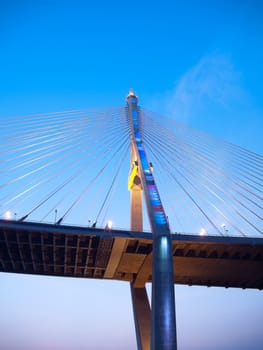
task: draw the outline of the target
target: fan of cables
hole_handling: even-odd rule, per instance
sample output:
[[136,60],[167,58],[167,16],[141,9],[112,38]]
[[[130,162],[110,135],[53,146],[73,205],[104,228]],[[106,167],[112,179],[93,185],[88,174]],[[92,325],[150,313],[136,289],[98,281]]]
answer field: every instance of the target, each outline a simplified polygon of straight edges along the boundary
[[[118,187],[121,172],[125,172],[125,186],[129,167],[129,146],[130,140],[128,124],[124,118],[124,108],[105,108],[105,110],[91,110],[73,111],[9,118],[4,121],[0,134],[2,151],[0,157],[0,215],[22,221],[26,220],[42,222],[67,223],[103,226],[106,221],[116,208],[111,201]],[[128,194],[122,196],[123,190],[119,188],[123,203],[119,213],[121,214],[126,205],[128,211]],[[120,219],[118,225],[124,225]]]
[[[125,106],[87,110],[77,110],[9,118],[4,119],[0,133],[1,148],[0,161],[0,217],[15,220],[74,224],[90,226],[104,226],[109,219],[113,222],[114,226],[129,229],[129,193],[127,189],[127,182],[130,165],[130,146],[131,126],[126,115]],[[243,236],[262,236],[263,226],[262,216],[263,198],[263,157],[247,150],[144,109],[140,109],[141,132],[148,159],[154,166],[153,174],[169,221],[171,232],[206,235]],[[150,229],[146,220],[145,228]]]
[[263,157],[240,147],[179,123],[174,120],[170,120],[146,110],[142,110],[142,133],[148,157],[154,165],[154,176],[173,232],[190,232],[202,235],[210,234],[230,236],[262,236],[263,230],[262,212],[263,204]]

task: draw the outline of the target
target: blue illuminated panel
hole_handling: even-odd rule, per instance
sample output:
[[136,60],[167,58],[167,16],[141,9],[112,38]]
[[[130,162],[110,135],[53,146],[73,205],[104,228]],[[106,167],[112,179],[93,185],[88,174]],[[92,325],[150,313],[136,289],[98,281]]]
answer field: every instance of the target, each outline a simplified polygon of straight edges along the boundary
[[[160,198],[153,176],[152,172],[149,165],[143,145],[139,127],[139,115],[136,106],[131,113],[134,132],[134,140],[137,147],[138,153],[139,158],[144,176],[146,186],[145,190],[148,194],[151,214],[155,225],[164,225],[167,227],[168,223],[166,217]],[[137,103],[137,100],[131,102]]]

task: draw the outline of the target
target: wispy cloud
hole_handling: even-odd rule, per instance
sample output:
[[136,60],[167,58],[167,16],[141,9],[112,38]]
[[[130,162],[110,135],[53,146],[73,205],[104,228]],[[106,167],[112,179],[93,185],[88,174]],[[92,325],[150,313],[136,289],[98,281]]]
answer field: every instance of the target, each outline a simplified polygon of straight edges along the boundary
[[176,82],[173,90],[166,93],[162,100],[162,106],[164,106],[165,114],[175,118],[179,121],[186,122],[195,118],[202,113],[206,113],[211,112],[211,109],[224,110],[229,113],[233,107],[242,104],[246,98],[245,94],[241,86],[241,80],[239,72],[235,68],[230,59],[227,55],[216,53],[212,53],[201,58],[199,62],[192,67]]
[[225,139],[258,153],[262,152],[262,141],[261,131],[263,126],[262,109],[251,93],[244,84],[242,75],[233,63],[230,56],[222,53],[214,52],[204,56],[178,79],[174,84],[174,88],[151,97],[145,105],[151,110],[176,120]]

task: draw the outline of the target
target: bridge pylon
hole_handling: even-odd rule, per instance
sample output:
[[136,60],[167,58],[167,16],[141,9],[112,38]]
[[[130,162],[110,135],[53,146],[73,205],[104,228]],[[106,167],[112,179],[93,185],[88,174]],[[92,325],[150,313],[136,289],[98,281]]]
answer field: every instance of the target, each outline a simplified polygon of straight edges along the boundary
[[[138,350],[149,350],[150,346],[151,312],[146,289],[145,285],[137,285],[131,281],[130,285],[134,317],[136,334],[137,344]],[[138,167],[138,162],[135,145],[131,141],[131,156],[130,173],[128,183],[128,188],[130,192],[130,227],[131,231],[143,232],[142,200],[142,184],[139,166]]]
[[172,244],[170,230],[166,215],[153,176],[151,164],[148,162],[141,135],[140,110],[137,103],[138,99],[131,89],[126,99],[127,103],[127,116],[130,123],[131,131],[131,167],[128,187],[130,191],[130,206],[131,230],[136,231],[143,231],[142,206],[142,191],[143,191],[146,203],[147,211],[153,236],[152,267],[152,312],[150,308],[145,286],[138,285],[131,282],[131,290],[134,314],[138,350],[177,350],[175,308],[173,263]]

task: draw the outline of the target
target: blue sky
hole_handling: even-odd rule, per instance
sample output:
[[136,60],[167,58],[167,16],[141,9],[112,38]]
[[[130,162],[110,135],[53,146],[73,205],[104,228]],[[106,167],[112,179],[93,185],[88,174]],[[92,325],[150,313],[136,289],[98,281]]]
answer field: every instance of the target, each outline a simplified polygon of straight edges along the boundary
[[[258,153],[262,153],[263,107],[263,19],[263,6],[261,1],[165,1],[100,2],[74,1],[25,1],[0,2],[0,120],[7,116],[22,115],[106,105],[122,105],[130,86],[136,90],[141,105],[242,146]],[[78,341],[78,349],[136,349],[128,285],[103,281],[61,279],[1,274],[1,300],[0,341],[6,350],[31,349],[69,350],[77,348],[73,343]],[[258,350],[263,348],[262,322],[263,292],[213,288],[183,287],[176,287],[176,294],[179,348],[189,350],[193,349]]]

